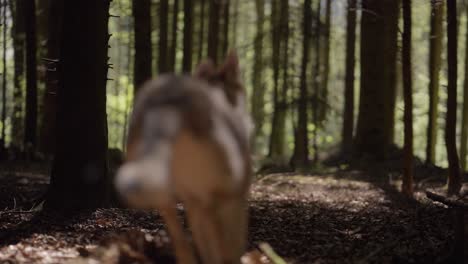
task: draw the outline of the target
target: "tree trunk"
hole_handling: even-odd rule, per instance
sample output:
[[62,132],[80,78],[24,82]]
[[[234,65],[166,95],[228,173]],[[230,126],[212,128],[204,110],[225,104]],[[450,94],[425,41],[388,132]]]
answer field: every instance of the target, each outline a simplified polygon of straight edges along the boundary
[[330,47],[331,25],[331,0],[326,0],[325,15],[325,29],[323,32],[323,69],[320,74],[320,78],[321,82],[320,87],[319,104],[321,105],[319,109],[319,120],[321,124],[326,120],[326,116],[328,111],[328,89],[330,66]]
[[179,0],[174,0],[172,16],[172,21],[171,38],[171,42],[169,56],[170,56],[169,61],[169,71],[171,72],[175,72],[176,66],[177,45],[177,40],[178,20],[179,4]]
[[289,0],[282,0],[280,3],[280,17],[282,45],[282,63],[282,81],[281,94],[279,104],[279,113],[278,111],[279,119],[277,132],[277,138],[276,140],[279,152],[277,152],[278,156],[283,157],[286,155],[286,120],[287,110],[288,92],[290,84],[289,75],[289,67],[290,69],[289,60]]
[[208,56],[216,65],[218,61],[219,35],[220,37],[220,11],[222,6],[220,1],[210,1],[209,11],[209,15],[208,46]]
[[313,98],[311,103],[313,107],[312,111],[313,115],[312,119],[314,125],[312,142],[313,148],[313,161],[315,165],[318,161],[318,138],[319,116],[319,112],[321,107],[320,96],[320,92],[321,62],[321,28],[321,18],[320,20],[321,12],[321,0],[317,2],[316,16],[315,27],[315,53],[314,78],[314,83],[313,85],[314,89],[313,94]]
[[444,3],[437,0],[431,0],[431,7],[430,30],[429,51],[430,52],[429,57],[429,103],[428,122],[426,152],[426,164],[435,164],[436,148],[437,142],[438,126],[437,122],[438,118],[439,91],[440,81],[439,79],[441,67],[441,55],[442,51],[443,29]]
[[230,8],[230,1],[228,0],[224,0],[223,5],[223,33],[221,49],[221,53],[222,57],[226,56],[229,46],[229,36]]
[[385,59],[388,66],[385,71],[385,80],[387,96],[388,103],[386,105],[385,114],[386,112],[384,136],[386,140],[385,149],[385,154],[387,157],[389,148],[394,142],[395,118],[396,99],[397,93],[396,94],[397,87],[398,73],[401,71],[397,71],[398,51],[398,34],[399,28],[398,29],[400,9],[400,0],[391,0],[384,3],[384,10],[385,30],[384,53]]
[[46,69],[47,65],[43,59],[47,57],[48,48],[49,26],[48,22],[50,15],[50,10],[51,0],[41,0],[36,2],[36,21],[37,43],[36,58],[40,58],[37,67],[37,76],[38,94],[37,98],[38,102],[37,111],[38,111],[37,118],[37,147],[36,151],[42,152],[42,146],[46,145],[46,142],[42,142],[43,138],[41,133],[44,126],[43,122],[46,121],[45,116],[46,108],[49,107],[45,105],[48,91],[47,90],[47,74]]
[[136,93],[142,84],[152,76],[152,51],[151,34],[152,30],[151,27],[151,0],[132,0],[132,8],[134,20],[134,37],[135,49],[134,82],[134,92]]
[[279,98],[279,82],[280,50],[281,42],[280,33],[279,26],[280,28],[279,17],[279,7],[277,1],[271,2],[272,7],[271,16],[270,21],[271,19],[272,45],[272,52],[271,56],[272,60],[273,76],[273,110],[271,124],[271,131],[269,141],[269,149],[268,156],[271,158],[275,158],[275,149],[276,131],[278,126]]
[[307,82],[307,76],[308,62],[310,59],[310,46],[312,18],[311,0],[304,0],[303,17],[303,50],[301,66],[300,89],[298,107],[298,119],[296,136],[294,150],[293,161],[294,167],[303,167],[307,165],[309,153],[308,144],[308,132],[307,127],[308,119],[307,110],[308,112],[307,103],[308,99]]
[[37,73],[36,69],[37,65],[36,60],[36,22],[35,1],[30,1],[22,0],[25,1],[25,6],[26,48],[26,105],[25,128],[25,133],[24,144],[28,152],[36,150],[37,134]]
[[56,153],[52,168],[51,183],[44,207],[64,211],[71,211],[83,209],[94,209],[108,204],[110,182],[108,178],[107,157],[106,86],[108,66],[107,50],[109,37],[108,32],[109,0],[83,0],[75,2],[64,1],[63,33],[61,38],[57,122]]
[[447,43],[448,75],[447,98],[447,108],[445,130],[445,136],[446,148],[449,166],[448,189],[448,194],[450,195],[459,193],[461,186],[461,180],[459,159],[456,144],[456,133],[457,111],[457,5],[456,0],[447,0]]
[[361,30],[361,82],[359,112],[355,142],[355,151],[359,154],[367,154],[375,158],[383,160],[387,158],[389,148],[393,141],[394,117],[396,95],[395,91],[397,39],[399,1],[393,0],[363,0],[362,5],[363,10],[368,10],[362,13]]
[[[270,146],[269,157],[274,159],[283,158],[285,154],[285,132],[286,110],[286,99],[288,84],[288,72],[287,74],[288,66],[288,37],[289,33],[288,18],[288,12],[289,4],[287,0],[281,0],[276,8],[278,8],[276,12],[279,18],[275,24],[276,29],[273,30],[273,34],[278,34],[273,38],[277,38],[277,46],[273,48],[275,53],[278,53],[275,56],[273,65],[274,69],[274,88],[274,107],[272,125],[272,129],[270,139]],[[282,86],[280,91],[278,83],[280,72],[280,63],[282,67]]]
[[404,104],[404,171],[402,187],[402,192],[406,195],[411,197],[413,194],[413,116],[412,112],[413,110],[412,87],[412,63],[411,54],[412,32],[411,33],[412,21],[411,0],[403,0],[403,10],[404,30],[402,40],[403,47],[402,48],[402,72],[403,82]]
[[265,111],[264,107],[265,101],[265,84],[263,78],[264,57],[263,52],[263,43],[265,15],[265,0],[255,0],[257,17],[256,26],[256,34],[254,42],[254,61],[252,77],[252,83],[253,89],[251,99],[252,114],[255,125],[254,138],[252,141],[252,148],[255,152],[258,146],[258,139],[260,139],[263,134],[262,132],[265,118]]
[[10,148],[20,149],[23,145],[24,137],[23,103],[24,101],[23,92],[24,87],[23,82],[25,71],[24,58],[25,60],[25,16],[24,1],[18,1],[10,0],[10,9],[13,16],[12,34],[14,53],[14,80],[13,103],[12,121],[11,142]]
[[203,54],[204,49],[205,31],[204,32],[205,26],[205,12],[206,0],[200,0],[200,15],[199,20],[200,22],[198,36],[198,62],[200,62],[203,58],[204,52]]
[[164,73],[169,70],[168,59],[169,58],[168,53],[168,19],[169,5],[168,0],[161,0],[159,8],[159,16],[160,20],[159,27],[159,46],[158,65],[158,69],[159,73]]
[[233,20],[231,29],[232,39],[232,45],[235,47],[237,47],[237,30],[238,26],[239,8],[240,0],[234,0],[233,8],[234,8],[232,19]]
[[183,62],[182,69],[184,73],[189,73],[192,71],[192,67],[193,35],[193,0],[184,0],[184,21],[183,44]]
[[40,133],[40,139],[39,150],[45,154],[54,154],[55,150],[57,103],[58,79],[58,74],[57,70],[60,54],[60,41],[62,32],[63,10],[63,3],[59,0],[51,0],[50,5],[48,26],[47,59],[46,63],[47,67],[46,80],[46,91],[44,97],[44,105]]
[[[464,85],[463,102],[462,121],[460,149],[460,162],[462,171],[467,171],[467,159],[466,161],[467,156],[468,124],[468,52],[465,55],[465,76]],[[468,32],[467,30],[466,37],[465,50],[468,51]],[[466,5],[468,15],[468,4],[467,7]],[[468,26],[468,19],[467,24]]]
[[7,4],[6,0],[2,0],[2,15],[3,19],[2,23],[3,35],[2,56],[3,60],[2,81],[2,117],[1,115],[2,123],[1,135],[0,148],[0,155],[3,159],[5,154],[4,152],[5,150],[6,134],[6,105],[7,101],[6,97],[7,83],[7,44],[7,34],[8,28],[6,11],[7,9]]
[[354,104],[355,90],[354,86],[355,76],[355,62],[356,26],[356,0],[348,0],[347,14],[346,45],[346,65],[345,85],[343,117],[342,136],[342,151],[344,155],[349,155],[352,150],[352,145],[354,126]]

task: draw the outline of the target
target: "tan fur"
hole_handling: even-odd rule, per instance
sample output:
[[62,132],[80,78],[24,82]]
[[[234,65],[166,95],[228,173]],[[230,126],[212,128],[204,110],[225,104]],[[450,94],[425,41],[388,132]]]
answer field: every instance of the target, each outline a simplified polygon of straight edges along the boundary
[[[176,214],[176,201],[182,202],[187,212],[189,225],[192,232],[195,244],[203,263],[210,264],[239,263],[246,246],[247,236],[247,196],[251,175],[250,156],[249,151],[250,117],[245,109],[245,93],[239,79],[238,59],[232,53],[218,71],[209,62],[201,65],[195,77],[177,77],[166,75],[146,83],[137,96],[130,124],[127,151],[127,162],[120,170],[115,182],[134,207],[158,209],[165,220],[175,248],[178,263],[190,264],[195,262],[195,256],[185,237],[184,232]],[[142,184],[140,193],[126,193],[125,188],[132,181]],[[156,136],[167,130],[170,135],[162,135],[157,144],[150,142],[152,134]],[[173,123],[177,124],[175,132],[166,126]],[[172,113],[168,120],[166,113]],[[150,129],[161,129],[154,132]]]

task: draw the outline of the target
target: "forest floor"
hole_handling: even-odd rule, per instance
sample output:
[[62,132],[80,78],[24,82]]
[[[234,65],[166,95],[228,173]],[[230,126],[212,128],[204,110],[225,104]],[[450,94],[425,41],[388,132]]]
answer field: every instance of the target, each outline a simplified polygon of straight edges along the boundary
[[[397,179],[389,182],[389,177],[375,177],[372,173],[349,170],[330,171],[309,175],[280,173],[260,176],[255,180],[251,190],[249,248],[254,251],[261,242],[266,242],[289,263],[447,263],[453,247],[454,234],[451,210],[440,204],[434,203],[425,197],[424,191],[428,189],[442,193],[444,182],[442,175],[417,181],[417,191],[413,200],[405,199],[393,186],[398,183]],[[115,208],[103,209],[69,218],[39,211],[34,202],[43,195],[48,183],[47,170],[40,166],[15,166],[3,166],[0,175],[0,256],[0,263],[131,263],[173,263],[172,250],[161,219],[157,213]]]

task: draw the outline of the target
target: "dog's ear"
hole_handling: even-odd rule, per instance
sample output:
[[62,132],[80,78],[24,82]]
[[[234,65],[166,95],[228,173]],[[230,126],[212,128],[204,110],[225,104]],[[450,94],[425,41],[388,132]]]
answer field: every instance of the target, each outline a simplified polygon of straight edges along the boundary
[[210,81],[216,75],[216,71],[215,66],[212,60],[210,59],[208,59],[204,61],[195,69],[194,76],[200,79],[207,80],[205,81]]
[[245,89],[241,81],[239,62],[236,52],[232,50],[228,54],[222,66],[220,67],[217,75],[219,80],[222,82],[222,86],[229,102],[235,107],[238,103],[239,96],[245,96]]
[[240,75],[239,60],[237,54],[234,50],[230,50],[223,64],[220,68],[218,72],[218,73],[221,77],[226,83],[230,83],[239,82],[240,80]]

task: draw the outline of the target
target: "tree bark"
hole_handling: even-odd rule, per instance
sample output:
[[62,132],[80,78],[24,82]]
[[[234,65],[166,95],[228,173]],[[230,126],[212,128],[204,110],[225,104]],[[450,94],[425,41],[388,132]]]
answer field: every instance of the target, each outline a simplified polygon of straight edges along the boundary
[[189,73],[192,71],[193,41],[193,4],[193,0],[184,0],[184,21],[183,44],[183,62],[182,69],[184,73]]
[[456,0],[447,0],[447,48],[448,70],[447,102],[447,108],[445,130],[445,138],[446,148],[449,166],[448,189],[448,194],[451,195],[459,193],[461,186],[460,164],[456,144],[456,133],[457,111],[457,37],[457,5]]
[[223,5],[223,33],[221,49],[221,53],[222,57],[226,56],[229,46],[229,36],[230,8],[230,1],[228,0],[224,0]]
[[361,30],[361,82],[359,112],[355,141],[355,150],[357,154],[366,154],[377,159],[383,160],[387,158],[389,148],[393,141],[394,117],[396,94],[396,69],[397,37],[399,5],[399,1],[393,0],[363,0],[362,8],[367,11],[362,13]]
[[169,59],[169,71],[171,72],[175,72],[176,66],[177,45],[177,38],[178,22],[179,4],[179,0],[174,0],[172,14],[172,21],[171,26],[172,24],[171,35],[171,42],[169,54],[170,58]]
[[[467,162],[468,126],[468,52],[467,52],[465,56],[465,78],[464,83],[463,102],[461,135],[460,150],[460,162],[462,171],[467,171]],[[467,30],[466,37],[465,50],[468,51],[468,31]],[[468,4],[466,7],[468,13]],[[468,26],[468,19],[467,24]]]
[[28,152],[36,150],[37,134],[37,82],[37,73],[36,69],[37,65],[36,58],[36,22],[35,1],[21,0],[25,1],[24,8],[25,6],[26,48],[26,104],[25,127],[25,133],[24,144]]
[[55,151],[56,126],[57,104],[58,80],[58,74],[57,70],[60,54],[60,41],[62,32],[63,10],[63,4],[61,0],[51,0],[50,5],[48,26],[47,57],[46,66],[47,64],[46,82],[46,89],[44,97],[44,105],[40,133],[40,139],[39,150],[43,153],[53,155]]
[[110,181],[108,177],[107,158],[106,86],[108,66],[107,50],[109,37],[108,32],[109,0],[82,0],[77,2],[63,1],[63,33],[61,37],[57,120],[56,155],[52,166],[51,181],[44,207],[64,211],[71,211],[83,209],[92,209],[108,205]]
[[320,78],[321,82],[320,87],[320,97],[319,101],[320,106],[319,119],[320,123],[322,123],[326,120],[326,116],[328,111],[328,88],[330,68],[330,50],[331,24],[331,0],[326,0],[325,13],[325,26],[324,24],[325,29],[323,32],[323,70],[321,70]]
[[[286,110],[286,98],[288,86],[288,46],[289,25],[288,24],[289,4],[287,0],[281,0],[276,7],[278,19],[273,34],[278,34],[274,37],[278,43],[273,52],[277,54],[277,59],[274,58],[274,88],[274,107],[272,123],[272,129],[270,137],[270,142],[269,157],[274,159],[283,158],[285,154],[285,132]],[[281,65],[282,81],[281,90],[278,83],[280,74],[280,67]]]
[[308,121],[307,106],[308,97],[307,80],[307,75],[308,63],[310,59],[310,42],[312,30],[311,26],[312,24],[312,17],[311,0],[305,0],[303,10],[303,40],[302,45],[303,50],[301,66],[300,89],[299,95],[298,112],[297,132],[295,134],[296,139],[295,140],[294,153],[292,162],[295,168],[307,166],[309,155],[308,142],[309,144],[307,125]]
[[263,52],[263,47],[264,43],[263,39],[264,33],[265,11],[265,0],[256,0],[255,2],[257,15],[256,28],[256,34],[254,42],[254,61],[252,77],[252,83],[253,89],[251,99],[252,114],[255,124],[254,139],[252,142],[252,150],[256,150],[258,146],[258,141],[263,134],[262,132],[264,124],[265,114],[264,103],[265,105],[265,84],[263,78],[264,57]]
[[438,113],[439,95],[441,62],[442,45],[443,35],[443,29],[444,3],[437,0],[431,0],[431,14],[430,23],[429,58],[429,103],[428,122],[427,133],[426,156],[426,164],[435,164],[436,151],[438,128]]
[[273,104],[273,110],[271,124],[271,129],[269,141],[269,147],[268,156],[273,159],[275,154],[274,146],[276,138],[278,122],[279,96],[279,86],[280,52],[281,42],[280,33],[279,26],[280,28],[279,17],[279,6],[277,1],[271,2],[272,7],[270,22],[271,20],[272,44],[272,52],[271,56],[272,60],[273,76],[273,94],[272,98]]
[[220,36],[220,11],[222,7],[220,1],[210,1],[209,11],[209,15],[208,46],[208,56],[216,65],[218,61],[219,38]]
[[134,84],[134,92],[137,92],[142,84],[152,76],[152,54],[151,31],[152,33],[151,24],[151,0],[132,0],[132,8],[134,20],[134,34],[135,38],[134,40],[135,46]]
[[203,54],[204,49],[205,31],[205,10],[206,0],[200,0],[200,15],[199,20],[200,22],[198,36],[198,62],[200,62],[203,58],[204,52]]
[[159,73],[164,73],[169,70],[168,59],[169,58],[168,53],[168,19],[169,5],[168,0],[161,0],[160,3],[159,17],[160,21],[159,26],[159,46],[158,65],[158,69]]
[[12,124],[11,138],[12,140],[10,147],[18,150],[22,148],[24,140],[24,123],[23,104],[24,100],[23,95],[23,87],[24,89],[23,81],[25,73],[25,67],[24,63],[25,55],[25,16],[24,1],[18,1],[10,0],[10,9],[13,16],[12,34],[14,53],[14,82],[13,101]]
[[7,34],[8,28],[6,11],[7,9],[7,4],[6,0],[2,0],[2,15],[3,19],[2,24],[3,42],[2,49],[3,53],[2,59],[3,57],[2,84],[2,117],[1,115],[2,123],[1,135],[0,150],[0,154],[3,159],[5,155],[6,129],[6,104],[7,98],[6,100],[7,80],[7,57],[6,59],[7,53]]
[[355,89],[354,85],[355,77],[355,63],[356,27],[356,0],[348,0],[347,14],[346,45],[346,54],[345,85],[343,117],[342,136],[342,151],[344,155],[349,155],[352,150],[352,145],[354,126],[354,105]]
[[313,115],[312,119],[314,126],[312,139],[313,155],[313,161],[315,165],[318,161],[318,138],[319,116],[319,112],[321,107],[320,97],[320,91],[321,63],[321,29],[321,18],[320,20],[321,12],[321,0],[317,2],[316,16],[315,27],[315,61],[314,70],[313,97],[311,103],[313,107],[312,111]]
[[384,146],[385,154],[387,157],[389,149],[394,142],[395,118],[395,112],[396,104],[398,73],[401,71],[397,71],[398,49],[398,35],[399,27],[398,29],[400,10],[400,4],[401,0],[392,0],[390,1],[383,1],[384,7],[384,19],[385,23],[384,34],[385,39],[384,44],[384,54],[387,66],[384,72],[386,88],[386,96],[388,101],[385,105],[385,111],[386,115],[384,124],[385,128],[384,132],[385,142]]
[[403,14],[404,30],[402,40],[403,47],[402,48],[402,72],[403,82],[404,104],[404,172],[402,186],[402,192],[406,195],[412,197],[413,193],[413,118],[412,79],[412,61],[411,54],[412,32],[411,33],[412,21],[411,0],[403,0]]

